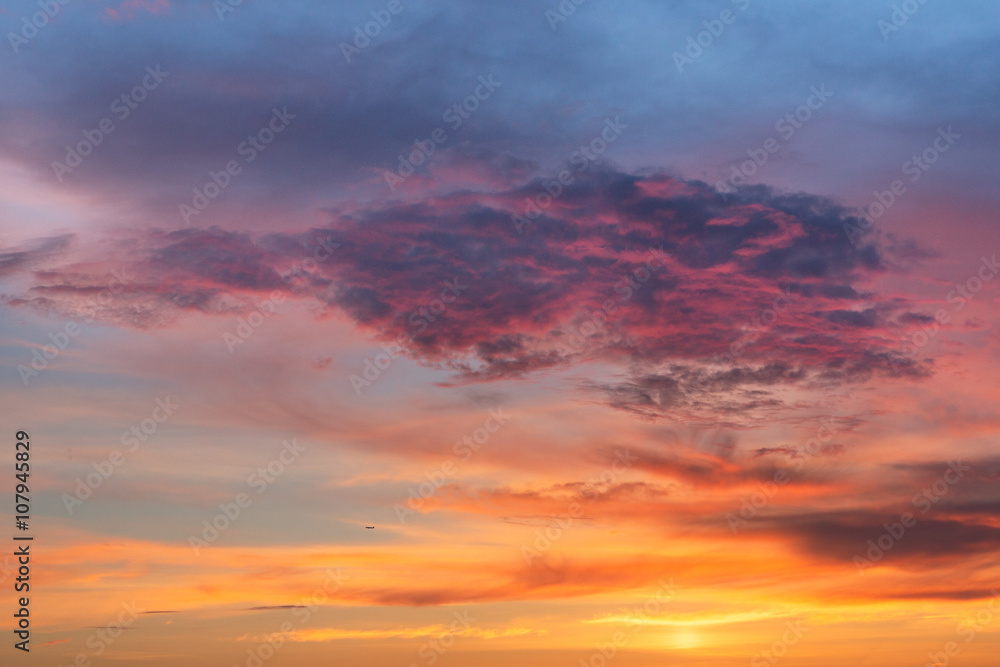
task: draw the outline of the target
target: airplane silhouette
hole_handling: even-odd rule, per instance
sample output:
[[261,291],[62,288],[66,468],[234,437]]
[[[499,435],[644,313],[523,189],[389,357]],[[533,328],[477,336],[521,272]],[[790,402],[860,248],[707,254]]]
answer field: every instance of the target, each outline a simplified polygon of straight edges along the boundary
[[366,529],[373,529],[376,527],[374,526],[365,526]]

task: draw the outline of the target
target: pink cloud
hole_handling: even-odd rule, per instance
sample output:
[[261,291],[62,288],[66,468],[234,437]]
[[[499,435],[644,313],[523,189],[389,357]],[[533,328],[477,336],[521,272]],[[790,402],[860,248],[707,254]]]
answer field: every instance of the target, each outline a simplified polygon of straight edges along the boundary
[[162,15],[167,13],[171,9],[170,0],[126,0],[116,8],[105,8],[105,15],[116,22],[133,21],[140,12],[147,12],[156,15]]

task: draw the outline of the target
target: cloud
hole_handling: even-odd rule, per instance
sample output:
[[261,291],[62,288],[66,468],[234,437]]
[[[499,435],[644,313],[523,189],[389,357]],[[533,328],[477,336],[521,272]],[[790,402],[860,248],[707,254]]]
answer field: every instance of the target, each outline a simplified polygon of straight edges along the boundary
[[[721,195],[705,184],[656,173],[632,174],[602,164],[580,174],[526,227],[518,231],[514,216],[524,216],[525,195],[544,193],[542,180],[479,192],[457,190],[415,202],[370,205],[332,212],[329,227],[255,235],[216,228],[139,232],[117,254],[136,277],[96,317],[110,324],[143,328],[166,326],[187,311],[214,314],[249,311],[265,294],[277,291],[345,314],[380,341],[398,342],[414,359],[453,373],[455,383],[518,377],[597,359],[624,365],[630,378],[622,382],[596,382],[587,387],[615,407],[651,419],[670,413],[694,415],[721,407],[735,413],[766,413],[783,405],[773,390],[783,386],[820,388],[866,381],[873,376],[922,378],[930,373],[928,362],[902,356],[890,342],[921,321],[907,314],[905,300],[876,294],[870,284],[889,270],[885,252],[874,240],[855,248],[842,231],[851,214],[825,198],[803,194],[780,194],[760,185]],[[66,265],[40,274],[44,280],[10,302],[75,315],[81,298],[102,288],[93,273],[83,275]],[[321,242],[330,247],[320,262],[311,258]]]
[[[819,513],[810,516],[790,517],[770,517],[760,522],[765,526],[780,525],[782,533],[796,543],[813,558],[834,559],[850,562],[855,556],[866,557],[870,540],[877,540],[886,533],[885,524],[900,523],[900,513],[859,511]],[[910,508],[912,514],[917,515],[917,523],[904,531],[902,537],[893,541],[891,548],[879,562],[922,569],[934,568],[939,560],[951,561],[967,559],[979,554],[995,553],[1000,550],[1000,528],[992,526],[955,519],[924,518]]]
[[56,640],[43,643],[36,646],[36,648],[40,648],[46,646],[63,643],[70,641],[70,639],[64,639],[60,640]]
[[[465,628],[459,625],[457,629],[452,626],[433,625],[411,628],[395,628],[371,630],[361,630],[346,628],[318,628],[292,632],[287,639],[293,642],[320,642],[349,639],[359,640],[364,639],[412,639],[430,637],[441,637],[451,634],[472,638],[493,639],[501,637],[514,637],[545,634],[544,631],[518,627],[494,628],[471,627]],[[254,638],[254,641],[267,641],[266,637]]]
[[269,606],[259,606],[247,608],[246,611],[261,611],[280,610],[302,608],[306,607],[303,605],[271,605]]
[[105,15],[111,19],[118,22],[125,21],[133,21],[140,12],[146,12],[155,15],[159,15],[167,13],[170,8],[170,4],[169,0],[126,0],[116,8],[109,7],[105,9]]
[[68,250],[75,239],[75,234],[64,234],[62,235],[36,239],[22,248],[6,250],[0,250],[0,278],[24,272],[37,265],[47,260],[51,260]]

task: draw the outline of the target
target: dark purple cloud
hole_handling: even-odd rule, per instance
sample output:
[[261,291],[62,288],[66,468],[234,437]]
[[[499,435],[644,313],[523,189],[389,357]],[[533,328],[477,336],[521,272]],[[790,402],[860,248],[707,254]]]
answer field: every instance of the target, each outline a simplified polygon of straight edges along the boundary
[[[841,230],[850,213],[820,196],[780,194],[758,185],[722,196],[704,183],[657,174],[631,174],[603,165],[581,174],[522,230],[515,224],[528,196],[544,192],[541,180],[478,192],[461,190],[410,203],[394,203],[331,212],[331,225],[299,233],[275,232],[258,235],[215,228],[133,233],[136,239],[121,242],[120,261],[136,276],[100,314],[106,322],[134,326],[163,326],[187,311],[228,314],[275,290],[345,313],[381,341],[400,341],[411,356],[454,373],[457,381],[475,381],[517,376],[594,359],[613,361],[630,369],[627,381],[592,385],[613,406],[654,417],[676,409],[695,410],[722,394],[735,412],[779,406],[769,389],[781,385],[819,386],[865,381],[873,375],[920,378],[930,371],[923,361],[901,357],[887,342],[921,321],[906,310],[906,302],[874,293],[871,281],[889,270],[885,250],[874,243],[853,247]],[[54,263],[26,294],[12,296],[9,303],[74,313],[73,302],[101,288],[106,277]]]

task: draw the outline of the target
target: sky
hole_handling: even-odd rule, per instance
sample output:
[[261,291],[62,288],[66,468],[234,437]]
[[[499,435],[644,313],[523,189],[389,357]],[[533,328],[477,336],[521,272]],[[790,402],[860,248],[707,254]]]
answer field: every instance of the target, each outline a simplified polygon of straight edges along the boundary
[[[635,667],[995,665],[1000,643],[999,283],[1000,7],[986,0],[808,3],[788,0],[459,2],[399,0],[333,3],[249,0],[13,0],[0,4],[0,416],[8,459],[2,515],[11,537],[30,536],[30,590],[16,593],[19,540],[0,559],[5,625],[4,665],[413,666]],[[11,478],[18,438],[29,441],[30,477]],[[17,648],[15,612],[30,609],[30,653]],[[15,525],[17,483],[28,486],[29,527]]]

